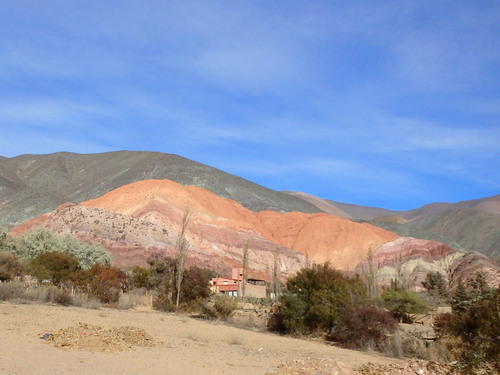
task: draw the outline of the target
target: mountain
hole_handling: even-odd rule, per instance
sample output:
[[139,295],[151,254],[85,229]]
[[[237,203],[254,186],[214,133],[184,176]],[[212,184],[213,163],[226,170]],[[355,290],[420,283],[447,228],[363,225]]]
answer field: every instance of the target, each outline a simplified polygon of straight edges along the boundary
[[316,197],[303,193],[287,193],[291,195],[298,197],[315,205],[323,211],[343,217],[359,221],[366,221],[372,224],[397,233],[402,236],[418,238],[442,242],[458,250],[468,252],[479,252],[493,258],[500,258],[500,195],[474,200],[470,200],[453,203],[432,203],[419,208],[406,211],[393,211],[381,208],[361,206],[337,202]]
[[394,254],[400,254],[400,264],[380,264],[377,269],[382,280],[403,264],[408,277],[416,287],[426,271],[437,269],[450,279],[477,269],[490,270],[490,280],[496,279],[499,266],[477,253],[468,255],[455,250],[478,251],[498,257],[500,196],[464,202],[431,204],[414,210],[397,212],[379,208],[352,205],[325,200],[302,193],[277,192],[205,165],[174,155],[146,152],[122,152],[86,155],[63,153],[44,155],[25,155],[14,158],[0,158],[0,225],[14,227],[12,234],[18,234],[37,226],[44,226],[55,232],[66,233],[89,242],[98,241],[112,252],[115,264],[144,264],[149,254],[158,250],[173,255],[182,216],[187,207],[190,211],[189,242],[193,246],[189,262],[218,270],[223,275],[227,275],[232,267],[240,265],[243,250],[248,244],[252,255],[250,266],[256,275],[269,279],[274,257],[279,253],[282,276],[291,275],[303,266],[307,258],[318,263],[328,261],[336,268],[348,271],[359,271],[371,250],[375,259],[388,248]]
[[281,275],[285,279],[304,267],[308,259],[317,263],[330,262],[335,268],[346,271],[366,271],[368,256],[371,251],[378,278],[382,284],[388,284],[395,275],[403,275],[411,287],[418,289],[427,272],[441,272],[452,283],[454,277],[467,278],[470,270],[484,270],[490,283],[500,282],[500,268],[485,257],[469,259],[463,254],[438,242],[400,237],[396,234],[366,223],[358,223],[325,213],[311,214],[297,212],[283,213],[272,211],[255,212],[230,199],[224,199],[205,189],[194,186],[184,186],[168,180],[145,180],[123,186],[94,199],[78,204],[67,203],[50,212],[31,219],[13,229],[10,234],[18,235],[41,225],[56,233],[68,234],[88,242],[98,241],[112,252],[114,264],[121,265],[145,264],[147,257],[158,250],[174,257],[177,236],[180,231],[183,215],[188,211],[189,219],[187,237],[189,242],[188,265],[196,265],[213,269],[225,276],[229,276],[231,268],[241,266],[244,248],[249,247],[249,267],[254,275],[270,281],[275,256],[277,256]]
[[459,245],[458,249],[462,249],[468,251],[476,251],[493,258],[498,258],[500,255],[500,215],[489,214],[479,210],[476,205],[472,208],[463,208],[446,210],[433,215],[423,216],[409,222],[408,226],[417,230],[422,230],[449,238],[456,242]]
[[149,254],[158,251],[164,251],[173,255],[183,215],[187,208],[189,215],[188,238],[191,250],[189,256],[191,264],[204,265],[227,275],[231,267],[240,266],[244,247],[250,246],[250,269],[268,280],[275,251],[280,254],[281,274],[286,275],[293,274],[304,265],[306,253],[310,259],[319,263],[329,261],[339,269],[353,270],[370,248],[398,238],[396,234],[365,223],[357,223],[327,214],[283,213],[272,211],[253,212],[232,200],[222,198],[205,189],[194,186],[184,186],[168,180],[145,180],[120,187],[97,198],[78,204],[66,204],[53,211],[34,218],[14,228],[11,233],[17,235],[39,226],[44,226],[53,232],[67,234],[89,241],[99,241],[112,252],[115,264],[144,264]]
[[194,185],[205,188],[222,197],[234,199],[253,211],[272,210],[288,212],[299,211],[311,213],[320,212],[317,207],[298,198],[266,188],[239,177],[176,155],[151,152],[118,151],[109,153],[93,154],[57,153],[45,155],[24,155],[12,158],[0,157],[0,226],[10,227],[20,223],[27,219],[53,210],[58,206],[66,202],[77,203],[97,197],[126,184],[148,179],[168,179],[184,185]]

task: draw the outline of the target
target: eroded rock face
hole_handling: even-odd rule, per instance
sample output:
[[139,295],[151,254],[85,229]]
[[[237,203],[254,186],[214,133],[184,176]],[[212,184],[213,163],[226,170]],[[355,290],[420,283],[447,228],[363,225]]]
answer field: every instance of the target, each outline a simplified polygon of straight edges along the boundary
[[466,283],[473,278],[477,272],[481,272],[484,276],[488,284],[493,287],[500,287],[500,265],[496,262],[484,255],[479,253],[469,253],[471,254],[466,254],[450,268],[450,288],[453,289],[457,286],[460,281]]
[[378,247],[387,242],[399,238],[395,233],[364,223],[357,223],[327,214],[305,214],[297,212],[286,214],[281,214],[276,212],[266,211],[258,214],[260,219],[265,225],[274,240],[284,246],[295,249],[308,256],[312,260],[317,263],[330,262],[333,267],[343,270],[354,270],[367,254],[370,247]]
[[424,289],[422,284],[428,272],[439,272],[453,289],[461,278],[465,282],[477,272],[482,272],[486,277],[489,284],[493,286],[498,286],[500,281],[500,268],[489,258],[480,254],[466,254],[455,250],[439,242],[406,237],[402,237],[386,243],[373,251],[371,263],[366,259],[361,262],[357,268],[359,273],[367,273],[371,268],[375,273],[380,287],[389,286],[392,280],[397,280],[414,291],[420,291]]

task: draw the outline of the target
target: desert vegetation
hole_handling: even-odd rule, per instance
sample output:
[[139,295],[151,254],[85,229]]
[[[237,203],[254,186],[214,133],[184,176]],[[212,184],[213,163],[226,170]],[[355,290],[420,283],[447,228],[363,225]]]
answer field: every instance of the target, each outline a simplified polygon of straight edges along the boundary
[[[481,274],[450,292],[442,275],[438,273],[429,273],[422,284],[427,292],[415,293],[403,288],[404,283],[395,281],[390,287],[375,293],[368,276],[348,276],[327,264],[310,264],[288,280],[283,288],[269,287],[273,290],[284,289],[277,302],[271,307],[267,326],[270,331],[288,335],[321,337],[327,341],[343,347],[361,350],[374,350],[397,356],[405,355],[427,359],[447,361],[456,360],[457,371],[468,374],[492,374],[499,364],[500,291],[488,286]],[[120,269],[109,264],[108,256],[102,248],[38,229],[15,240],[3,232],[0,236],[0,300],[29,301],[95,308],[105,306],[126,309],[143,304],[150,304],[159,311],[189,311],[208,319],[228,319],[238,307],[235,298],[223,295],[211,296],[209,280],[217,275],[213,271],[196,267],[186,267],[179,259],[167,257],[164,253],[155,253],[148,258],[146,267],[137,266]],[[423,335],[410,331],[405,334],[399,327],[400,322],[412,322],[415,314],[422,313],[444,303],[451,303],[452,313],[437,316],[435,335],[425,342]],[[90,254],[88,259],[81,261],[84,253]]]
[[496,374],[500,366],[500,288],[490,288],[482,275],[478,273],[475,278],[471,280],[466,284],[460,283],[453,294],[451,302],[452,306],[452,313],[444,314],[438,317],[436,325],[437,331],[441,339],[454,343],[450,349],[459,361],[459,366],[462,371],[468,374]]
[[[472,374],[494,374],[499,365],[500,289],[490,288],[480,273],[466,285],[462,284],[449,296],[442,275],[434,273],[428,274],[423,284],[427,292],[415,293],[404,289],[396,281],[376,298],[369,296],[369,287],[359,276],[349,277],[325,264],[307,267],[287,281],[286,290],[272,310],[268,324],[269,330],[283,334],[318,336],[348,348],[379,351],[396,356],[409,356],[446,362],[455,361],[454,369],[459,373]],[[416,329],[400,330],[398,322],[411,323],[416,314],[421,314],[445,302],[451,302],[453,313],[437,315],[435,334]]]
[[55,251],[56,252],[71,254],[78,260],[79,266],[83,269],[90,269],[95,263],[108,264],[111,260],[111,254],[103,247],[97,243],[87,243],[76,239],[68,235],[57,235],[44,228],[40,227],[18,237],[13,238],[3,231],[0,232],[0,251],[7,251],[25,259],[33,259],[43,253]]
[[[132,307],[138,303],[152,303],[154,308],[161,311],[188,310],[205,303],[210,294],[209,279],[216,274],[212,271],[196,267],[184,268],[184,263],[160,253],[152,254],[148,259],[148,268],[137,266],[121,269],[109,265],[110,255],[101,245],[84,243],[68,236],[58,236],[41,227],[17,238],[12,238],[3,231],[0,235],[0,282],[0,300],[22,300],[76,305],[94,308],[104,305],[123,309]],[[225,309],[219,310],[215,309],[215,317],[223,317],[228,315]],[[183,241],[182,246],[188,246]]]
[[382,349],[387,336],[394,333],[397,327],[397,323],[390,313],[384,309],[380,301],[368,298],[366,284],[358,277],[348,277],[333,268],[328,264],[307,267],[287,281],[287,291],[280,297],[279,306],[274,309],[269,321],[269,329],[276,332],[292,334],[314,334],[319,335],[330,341],[334,341],[346,347],[362,349]]

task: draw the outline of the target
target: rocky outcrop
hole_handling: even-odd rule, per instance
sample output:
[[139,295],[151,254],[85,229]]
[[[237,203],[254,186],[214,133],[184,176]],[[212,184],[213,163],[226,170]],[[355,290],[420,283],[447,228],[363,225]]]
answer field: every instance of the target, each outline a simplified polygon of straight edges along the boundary
[[487,283],[493,287],[500,287],[500,266],[498,262],[496,262],[482,254],[478,253],[471,253],[466,254],[450,268],[450,288],[453,289],[457,286],[460,281],[466,283],[474,277],[479,272],[483,274]]
[[498,286],[500,279],[500,268],[494,261],[483,255],[477,253],[473,254],[466,254],[455,250],[439,242],[418,239],[407,237],[402,237],[387,243],[374,250],[370,262],[366,258],[356,269],[361,273],[368,273],[371,269],[376,275],[378,284],[382,287],[390,285],[391,280],[397,280],[413,290],[420,291],[424,289],[422,284],[428,272],[439,272],[445,279],[451,288],[455,287],[460,278],[465,282],[474,276],[476,272],[482,272],[491,286]]

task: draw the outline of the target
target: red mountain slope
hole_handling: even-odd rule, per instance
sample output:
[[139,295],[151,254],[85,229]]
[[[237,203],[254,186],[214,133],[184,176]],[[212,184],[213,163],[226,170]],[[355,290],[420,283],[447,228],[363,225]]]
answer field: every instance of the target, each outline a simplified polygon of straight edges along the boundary
[[398,238],[397,234],[366,224],[360,224],[326,214],[280,213],[269,211],[256,213],[245,208],[237,202],[222,198],[204,189],[193,186],[184,186],[168,180],[146,180],[123,186],[95,199],[84,202],[80,205],[65,206],[49,214],[34,219],[18,227],[14,232],[19,233],[41,224],[57,232],[71,233],[81,238],[98,240],[112,251],[116,263],[143,263],[150,253],[161,249],[173,254],[176,238],[184,210],[189,209],[191,219],[188,228],[188,238],[191,247],[190,258],[192,264],[202,264],[226,274],[230,267],[240,264],[244,246],[248,241],[250,249],[250,267],[262,276],[268,276],[272,264],[273,252],[278,250],[281,258],[281,269],[284,275],[292,274],[304,265],[304,253],[317,262],[329,261],[338,269],[353,270],[371,245],[379,245]]

